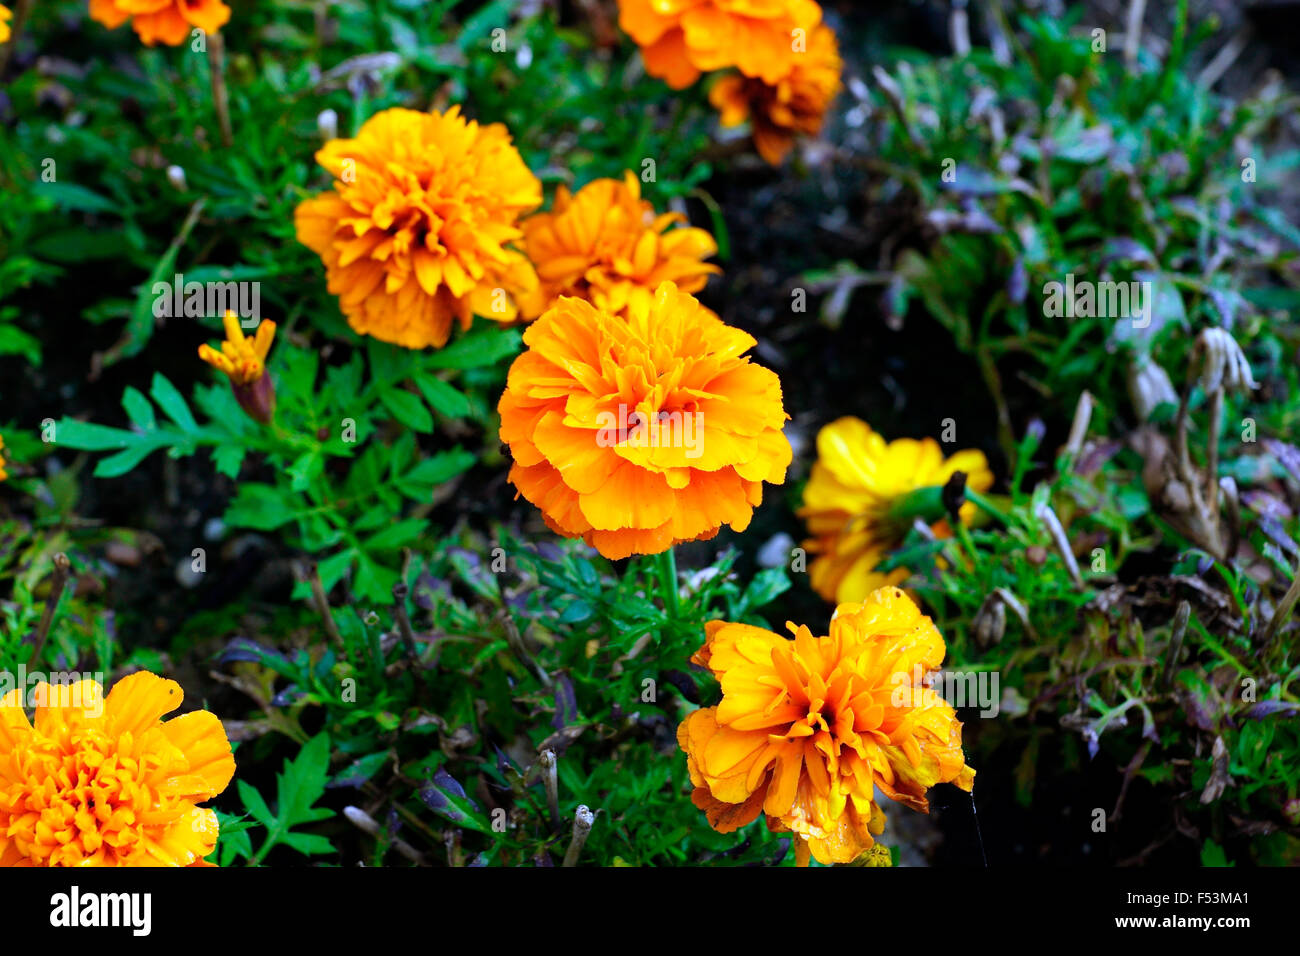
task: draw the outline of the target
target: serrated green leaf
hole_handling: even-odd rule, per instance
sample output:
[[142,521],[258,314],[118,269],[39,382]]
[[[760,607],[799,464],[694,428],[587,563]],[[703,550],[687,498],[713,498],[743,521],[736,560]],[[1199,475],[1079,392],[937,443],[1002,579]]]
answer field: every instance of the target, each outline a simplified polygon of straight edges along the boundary
[[151,385],[150,394],[168,417],[187,434],[194,434],[200,430],[184,398],[172,383],[160,373],[155,372]]
[[392,389],[381,393],[380,399],[382,405],[390,411],[396,420],[417,432],[428,433],[432,432],[434,423],[431,415],[418,396],[402,389]]
[[416,384],[431,407],[439,413],[447,417],[454,418],[463,417],[469,414],[470,408],[469,398],[449,384],[431,375],[423,375],[416,378]]

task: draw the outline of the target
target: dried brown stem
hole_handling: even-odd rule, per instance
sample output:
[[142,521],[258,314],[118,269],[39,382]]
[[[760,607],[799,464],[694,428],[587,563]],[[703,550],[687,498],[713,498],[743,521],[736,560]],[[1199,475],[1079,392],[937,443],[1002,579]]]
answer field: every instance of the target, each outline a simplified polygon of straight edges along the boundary
[[233,133],[229,113],[229,103],[224,74],[224,40],[219,32],[208,34],[206,43],[210,72],[210,81],[214,110],[216,114],[222,144],[229,149],[233,144]]
[[53,557],[54,571],[51,587],[35,637],[34,650],[31,661],[39,666],[42,653],[56,612],[69,578],[70,564],[68,557],[62,552],[58,552]]
[[572,867],[576,865],[579,856],[594,823],[595,815],[586,805],[580,805],[575,813],[571,840],[562,864],[563,867]]
[[314,605],[317,612],[323,620],[327,634],[340,652],[346,651],[346,645],[333,618],[328,599],[319,574],[318,566],[314,561],[308,565],[307,578],[312,592]]

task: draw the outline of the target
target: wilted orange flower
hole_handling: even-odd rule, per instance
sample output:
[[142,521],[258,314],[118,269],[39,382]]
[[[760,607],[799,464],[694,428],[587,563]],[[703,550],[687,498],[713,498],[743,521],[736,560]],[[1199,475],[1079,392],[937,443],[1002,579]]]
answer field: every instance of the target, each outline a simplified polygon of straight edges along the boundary
[[821,24],[810,35],[806,52],[796,55],[792,70],[774,84],[755,78],[732,74],[719,79],[710,92],[710,101],[721,113],[720,121],[724,127],[733,127],[750,120],[756,148],[762,157],[773,165],[779,165],[791,148],[797,135],[815,136],[820,132],[825,114],[840,87],[841,61],[834,32]]
[[704,72],[736,66],[746,76],[756,77],[773,84],[791,71],[797,53],[821,18],[821,8],[812,0],[620,0],[620,26],[640,45],[647,72],[679,90],[693,83]]
[[864,603],[839,605],[831,621],[829,636],[814,637],[806,626],[787,625],[795,640],[749,625],[713,621],[706,626],[706,643],[691,660],[710,669],[722,685],[719,705],[695,711],[678,726],[679,745],[687,754],[694,801],[718,832],[731,832],[765,813],[770,830],[796,834],[796,859],[803,866],[810,855],[823,864],[850,862],[872,846],[885,821],[872,788],[914,809],[928,812],[927,788],[948,781],[970,792],[975,772],[964,763],[960,725],[951,706],[924,681],[941,664],[946,646],[934,623],[898,588],[882,588],[869,595]]
[[219,0],[90,0],[89,10],[91,18],[111,29],[119,26],[130,17],[132,27],[145,45],[151,46],[158,42],[172,46],[180,45],[190,38],[192,30],[197,27],[207,33],[215,33],[230,20],[231,9]]
[[224,373],[229,377],[234,394],[241,407],[254,419],[264,424],[271,420],[275,404],[275,394],[272,380],[265,370],[265,362],[273,341],[276,325],[269,320],[260,322],[253,338],[246,337],[236,315],[231,311],[227,311],[223,320],[226,336],[219,352],[206,344],[199,345],[198,354],[201,359]]
[[[817,437],[818,459],[812,469],[799,515],[805,518],[812,539],[804,543],[809,553],[818,555],[809,568],[811,585],[824,599],[838,603],[860,601],[877,588],[905,580],[909,572],[898,568],[886,574],[875,570],[887,551],[900,544],[912,522],[890,511],[904,496],[920,488],[943,486],[956,470],[967,473],[966,487],[981,492],[988,489],[994,480],[985,457],[979,450],[963,450],[946,459],[934,439],[899,439],[888,443],[859,418],[844,417],[822,428]],[[968,501],[960,510],[963,522],[970,522],[975,509]],[[934,524],[935,533],[943,537],[950,533],[946,520]]]
[[236,767],[227,736],[218,718],[208,711],[192,712],[162,723],[161,717],[180,706],[184,694],[177,683],[143,671],[119,680],[105,700],[100,683],[90,679],[68,684],[38,684],[31,690],[35,705],[34,726],[24,711],[24,686],[0,696],[0,866],[198,866],[213,851],[219,831],[215,811],[197,806],[223,792]]
[[559,295],[582,297],[604,312],[622,313],[634,297],[640,307],[646,307],[660,282],[673,281],[681,292],[695,293],[704,287],[710,274],[720,272],[718,266],[701,261],[717,252],[717,245],[706,230],[691,227],[669,228],[685,220],[677,213],[656,214],[651,202],[641,199],[639,179],[629,170],[622,181],[604,178],[593,181],[573,195],[563,186],[559,188],[551,211],[534,215],[523,222],[524,250],[536,268],[540,282],[536,291],[522,298],[523,313],[531,318],[543,313]]
[[762,482],[782,483],[792,452],[781,430],[786,419],[778,376],[743,356],[756,342],[749,334],[729,326],[669,282],[664,282],[647,305],[631,299],[625,319],[599,310],[580,298],[564,297],[523,333],[527,350],[513,362],[500,404],[501,436],[515,458],[509,478],[523,496],[540,508],[549,527],[560,535],[583,538],[608,558],[661,552],[678,542],[711,538],[723,524],[743,531],[761,500]]
[[0,43],[8,42],[11,34],[11,29],[8,22],[12,17],[12,12],[6,7],[0,4]]
[[302,202],[295,212],[297,239],[323,257],[330,292],[339,296],[340,308],[355,331],[410,348],[445,345],[455,318],[467,329],[474,314],[505,322],[517,318],[517,296],[536,288],[536,276],[526,258],[508,244],[521,237],[517,217],[541,204],[541,184],[525,165],[504,126],[466,121],[455,105],[445,113],[390,108],[368,119],[355,139],[332,140],[316,153],[317,162],[336,178],[333,191]]

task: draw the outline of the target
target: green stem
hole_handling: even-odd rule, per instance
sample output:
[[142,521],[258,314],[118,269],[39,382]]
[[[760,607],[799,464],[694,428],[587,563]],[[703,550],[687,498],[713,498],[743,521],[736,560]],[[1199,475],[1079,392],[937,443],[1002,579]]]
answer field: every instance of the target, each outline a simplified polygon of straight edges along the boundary
[[656,556],[657,571],[662,599],[667,613],[671,618],[676,619],[679,615],[678,590],[678,579],[674,549],[670,545],[668,549]]
[[1000,509],[989,499],[967,487],[965,491],[965,497],[991,517],[997,520],[1005,526],[1009,526],[1010,522],[1005,512]]

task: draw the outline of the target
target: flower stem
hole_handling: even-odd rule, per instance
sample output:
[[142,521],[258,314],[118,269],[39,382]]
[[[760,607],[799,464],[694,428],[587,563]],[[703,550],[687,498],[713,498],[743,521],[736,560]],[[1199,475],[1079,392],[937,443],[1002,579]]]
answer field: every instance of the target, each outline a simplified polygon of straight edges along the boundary
[[70,568],[69,558],[62,552],[58,552],[53,557],[54,571],[51,587],[36,634],[31,662],[39,667],[46,640],[50,631],[53,620],[69,578]]
[[224,75],[224,41],[220,33],[214,32],[207,37],[207,49],[210,72],[210,81],[213,103],[218,123],[222,144],[229,149],[233,144],[233,134],[230,120],[228,96]]
[[674,550],[671,545],[667,550],[658,555],[656,559],[661,595],[665,608],[671,618],[676,619],[679,615],[678,590],[678,577]]

